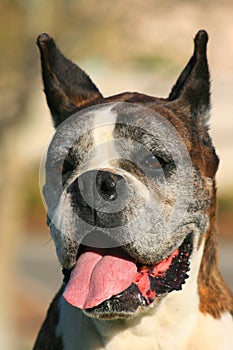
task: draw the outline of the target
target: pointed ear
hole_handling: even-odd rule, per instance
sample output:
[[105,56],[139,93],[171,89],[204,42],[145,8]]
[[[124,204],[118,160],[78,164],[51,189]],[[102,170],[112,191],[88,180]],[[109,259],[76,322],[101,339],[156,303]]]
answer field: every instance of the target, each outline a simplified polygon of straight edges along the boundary
[[182,72],[172,90],[168,98],[169,101],[177,101],[180,107],[181,106],[193,116],[195,117],[200,115],[206,120],[208,117],[210,106],[210,79],[208,66],[206,52],[207,45],[208,39],[208,35],[206,31],[200,30],[196,35],[194,42],[194,51],[193,55],[188,63]]
[[102,96],[97,88],[83,70],[69,60],[60,52],[52,38],[47,34],[41,34],[37,40],[37,45],[39,46],[41,57],[42,73],[45,93],[48,105],[50,109],[55,127],[56,127],[68,117],[82,106],[89,102]]

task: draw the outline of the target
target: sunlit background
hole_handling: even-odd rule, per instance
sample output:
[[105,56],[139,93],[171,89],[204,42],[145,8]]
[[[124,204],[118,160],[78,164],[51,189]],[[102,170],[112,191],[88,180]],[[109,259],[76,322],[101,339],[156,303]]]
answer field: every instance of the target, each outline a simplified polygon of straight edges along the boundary
[[233,1],[200,0],[196,1],[154,0],[114,0],[51,0],[2,0],[0,4],[0,62],[1,66],[0,83],[0,158],[1,162],[0,183],[1,222],[0,245],[0,273],[1,277],[0,300],[0,348],[6,350],[25,350],[31,348],[49,303],[61,281],[61,273],[45,221],[45,211],[41,200],[39,186],[39,166],[41,156],[53,132],[51,120],[45,101],[40,74],[39,53],[35,43],[39,33],[47,32],[56,39],[58,45],[66,55],[79,64],[91,77],[102,93],[106,96],[124,91],[139,91],[152,95],[166,97],[180,72],[192,54],[193,46],[193,37],[198,30],[204,28],[209,34],[208,53],[212,79],[212,115],[210,132],[221,160],[217,179],[219,200],[220,262],[223,274],[233,290],[233,163],[232,159],[233,133]]

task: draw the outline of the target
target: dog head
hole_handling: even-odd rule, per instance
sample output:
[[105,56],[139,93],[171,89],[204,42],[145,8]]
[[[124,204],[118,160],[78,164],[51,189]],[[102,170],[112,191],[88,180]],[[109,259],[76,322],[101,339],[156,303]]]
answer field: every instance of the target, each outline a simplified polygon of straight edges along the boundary
[[57,254],[65,275],[64,296],[69,303],[81,309],[90,316],[105,318],[127,317],[155,306],[160,298],[175,290],[180,290],[188,278],[189,264],[198,249],[201,239],[210,227],[211,214],[214,210],[215,196],[214,178],[218,165],[218,159],[208,134],[208,121],[210,105],[210,86],[206,50],[208,38],[206,31],[199,31],[195,37],[194,53],[166,99],[153,97],[138,93],[123,93],[105,99],[90,79],[79,67],[63,56],[56,46],[52,38],[45,34],[39,35],[38,44],[40,49],[45,93],[56,131],[48,150],[46,164],[46,181],[44,193],[48,209],[48,223],[56,246]]

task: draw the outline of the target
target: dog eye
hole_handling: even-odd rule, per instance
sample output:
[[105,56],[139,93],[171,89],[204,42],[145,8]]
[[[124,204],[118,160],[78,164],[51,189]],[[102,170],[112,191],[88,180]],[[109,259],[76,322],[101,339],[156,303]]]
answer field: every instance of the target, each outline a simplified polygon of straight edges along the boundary
[[147,168],[148,169],[158,171],[162,171],[162,169],[166,166],[167,162],[163,159],[160,157],[156,156],[152,154],[150,155],[145,157],[143,160],[141,165]]
[[162,158],[153,154],[150,154],[145,157],[141,160],[139,165],[146,175],[154,179],[158,182],[160,183],[164,183],[165,179],[169,177],[170,172],[171,164]]

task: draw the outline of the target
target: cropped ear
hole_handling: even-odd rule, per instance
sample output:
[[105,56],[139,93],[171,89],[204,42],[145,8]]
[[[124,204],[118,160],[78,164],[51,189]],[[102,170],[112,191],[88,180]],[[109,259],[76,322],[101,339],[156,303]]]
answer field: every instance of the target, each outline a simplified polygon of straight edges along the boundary
[[37,44],[40,50],[42,70],[42,75],[47,102],[50,109],[55,127],[56,127],[72,114],[85,104],[102,96],[97,88],[85,72],[65,57],[56,46],[55,42],[48,34],[44,33],[39,36],[37,40]]
[[208,39],[208,35],[206,31],[200,30],[196,35],[194,42],[194,51],[193,55],[179,77],[170,94],[168,98],[169,101],[177,101],[177,103],[194,117],[201,116],[203,117],[205,122],[209,115],[210,103],[210,79],[206,51]]

